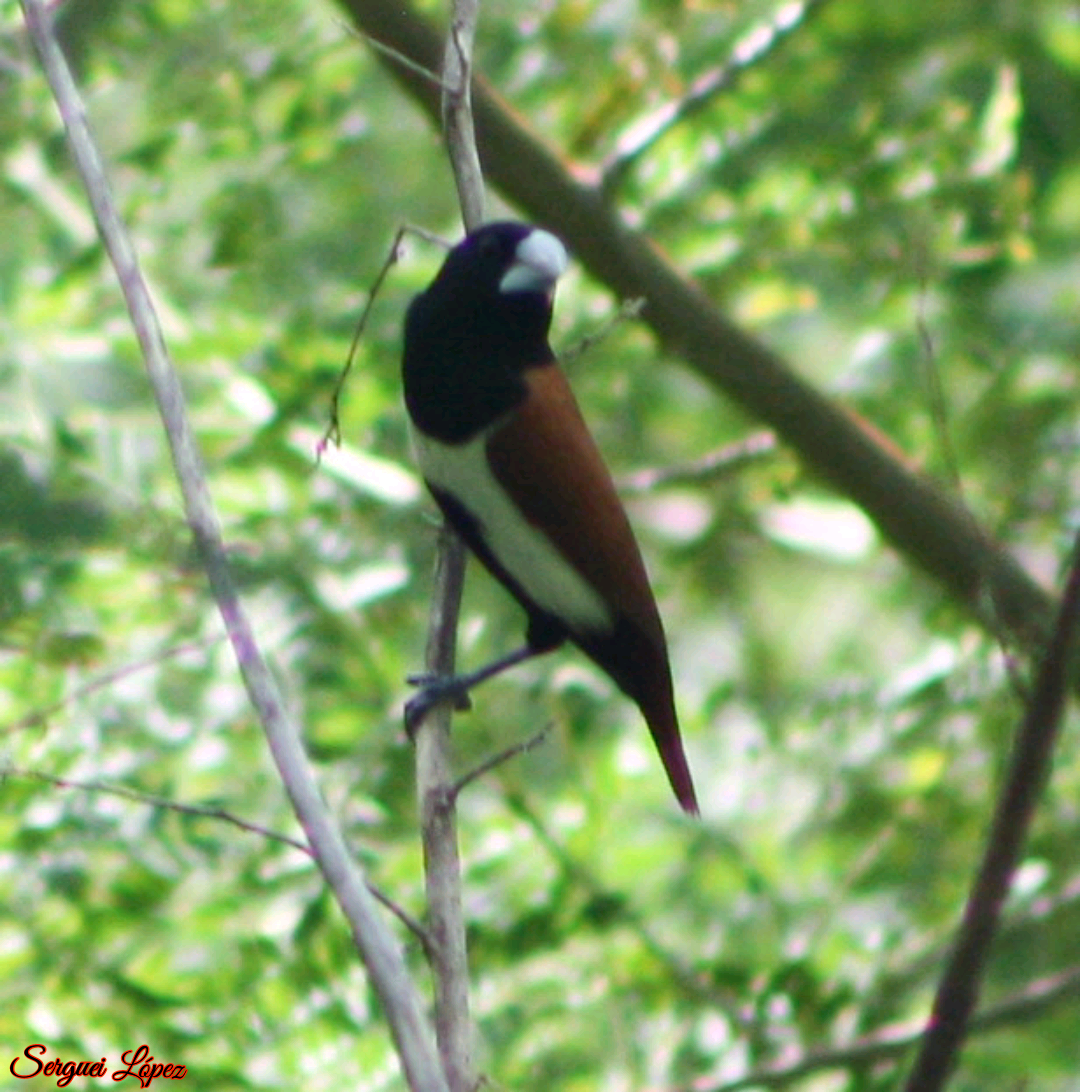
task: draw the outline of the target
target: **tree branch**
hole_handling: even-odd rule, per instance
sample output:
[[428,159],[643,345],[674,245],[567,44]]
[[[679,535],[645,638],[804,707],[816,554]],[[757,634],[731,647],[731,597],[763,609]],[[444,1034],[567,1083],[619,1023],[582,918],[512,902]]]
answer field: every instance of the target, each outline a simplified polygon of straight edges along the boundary
[[1016,739],[1005,785],[999,796],[983,859],[967,903],[955,948],[937,990],[928,1027],[918,1057],[905,1086],[907,1092],[935,1092],[943,1087],[958,1057],[1008,891],[1018,865],[1040,793],[1048,779],[1054,747],[1061,722],[1080,629],[1080,539],[1079,535],[1053,635],[1041,661],[1027,709]]
[[479,0],[453,0],[452,18],[444,52],[441,109],[443,126],[462,211],[462,217],[466,232],[472,232],[484,222],[484,185],[474,126],[472,106],[472,57],[479,12]]
[[[468,962],[461,889],[461,868],[456,825],[457,784],[452,769],[450,741],[451,702],[443,702],[421,721],[415,732],[417,784],[423,850],[431,960],[435,992],[435,1028],[440,1055],[451,1092],[471,1092],[475,1086],[472,1057],[473,1031],[470,1017]],[[440,111],[466,232],[476,229],[484,219],[484,188],[472,117],[471,92],[472,53],[479,13],[479,0],[454,0],[443,52]],[[450,675],[454,672],[456,635],[465,568],[465,550],[459,537],[444,523],[438,545],[425,665],[432,675]]]
[[622,476],[618,481],[620,493],[627,495],[647,494],[666,487],[717,481],[732,477],[750,466],[775,456],[777,449],[775,436],[769,431],[758,431],[741,440],[726,444],[688,464],[637,470]]
[[194,652],[201,652],[213,645],[225,640],[225,634],[220,633],[212,636],[167,647],[142,659],[116,667],[79,685],[59,699],[29,712],[7,724],[0,724],[0,737],[44,725],[51,718],[68,707],[77,705],[98,691],[112,686],[119,681],[150,668],[159,666],[172,657]]
[[[753,1071],[735,1080],[713,1084],[701,1082],[694,1085],[694,1092],[740,1092],[744,1090],[781,1088],[813,1074],[835,1069],[856,1070],[898,1059],[922,1037],[922,1027],[904,1027],[873,1034],[848,1045],[803,1054],[786,1062]],[[971,1022],[969,1032],[981,1034],[1037,1018],[1058,1005],[1074,1002],[1080,997],[1080,967],[1073,967],[1059,974],[1039,979],[994,1005],[986,1007]]]
[[732,91],[745,73],[773,55],[777,48],[824,6],[824,0],[795,0],[794,4],[784,2],[773,12],[771,20],[760,22],[737,42],[728,60],[698,76],[682,99],[666,104],[647,117],[636,122],[617,142],[615,153],[603,167],[601,188],[609,195],[620,185],[627,175],[656,144],[682,122],[700,112],[722,94]]
[[130,239],[122,223],[73,78],[57,42],[43,0],[21,0],[27,25],[64,123],[75,162],[91,205],[99,234],[117,274],[167,436],[187,518],[236,657],[247,692],[259,718],[286,789],[325,878],[349,922],[355,943],[382,1004],[412,1092],[443,1092],[446,1088],[417,994],[409,978],[402,954],[382,917],[323,802],[294,724],[288,719],[280,693],[259,648],[232,579],[218,521],[178,377],[167,352],[159,322]]
[[[795,374],[779,356],[726,320],[694,284],[679,274],[646,239],[628,230],[598,188],[574,177],[561,160],[481,78],[475,76],[471,93],[485,177],[535,221],[555,227],[590,273],[621,298],[647,298],[642,317],[663,344],[724,395],[770,426],[821,477],[863,509],[891,544],[940,583],[995,635],[1003,631],[1028,652],[1039,648],[1048,635],[1053,612],[1050,596],[981,528],[964,505],[920,473],[868,425]],[[364,31],[430,70],[438,64],[441,36],[403,0],[339,0]],[[440,116],[439,95],[429,82],[382,55],[379,61],[434,120]]]
[[[150,807],[183,815],[226,823],[246,832],[258,835],[269,841],[275,841],[297,850],[314,859],[316,855],[308,844],[298,839],[244,819],[223,808],[212,806],[190,804],[144,792],[122,785],[96,780],[84,781],[54,775],[43,771],[12,766],[0,766],[0,779],[10,777],[34,780],[58,787],[108,795]],[[430,946],[430,940],[422,925],[402,907],[375,885],[366,880],[368,889],[373,897],[397,917],[427,951]]]
[[[816,473],[864,509],[890,543],[935,579],[995,636],[1002,633],[1030,653],[1039,649],[1051,634],[1052,598],[984,531],[963,503],[921,473],[872,427],[796,375],[781,358],[724,318],[694,284],[680,275],[646,239],[627,230],[598,187],[570,174],[556,152],[534,135],[483,80],[475,80],[472,99],[486,176],[535,221],[557,227],[586,268],[622,298],[643,296],[647,301],[642,317],[662,343],[729,398],[769,425]],[[342,0],[363,29],[429,68],[438,42],[427,22],[399,0]],[[438,117],[438,103],[430,88],[388,60],[382,62],[431,117]],[[1002,803],[1002,809],[1031,808],[1034,786]]]
[[551,731],[552,724],[548,723],[538,732],[527,738],[497,752],[460,777],[454,787],[455,798],[473,782],[505,763],[521,756],[538,747],[546,741]]

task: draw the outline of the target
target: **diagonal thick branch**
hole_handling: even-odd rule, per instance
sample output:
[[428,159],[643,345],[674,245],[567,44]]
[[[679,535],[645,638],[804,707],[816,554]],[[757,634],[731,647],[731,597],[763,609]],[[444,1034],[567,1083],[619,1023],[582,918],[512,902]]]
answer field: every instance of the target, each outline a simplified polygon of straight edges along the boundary
[[[527,126],[481,77],[473,77],[472,99],[481,159],[487,180],[535,221],[556,228],[589,271],[621,298],[646,298],[642,318],[668,350],[678,355],[721,393],[773,428],[812,470],[861,507],[872,518],[886,539],[972,612],[995,636],[1003,634],[1029,652],[1039,648],[1049,633],[1053,609],[1050,596],[979,525],[963,504],[916,470],[859,419],[797,375],[783,359],[728,321],[696,286],[672,267],[647,239],[629,230],[595,184],[577,178],[554,150]],[[420,15],[400,0],[339,0],[363,31],[428,69],[438,68],[442,36]],[[435,122],[441,115],[438,89],[383,54],[379,60]]]

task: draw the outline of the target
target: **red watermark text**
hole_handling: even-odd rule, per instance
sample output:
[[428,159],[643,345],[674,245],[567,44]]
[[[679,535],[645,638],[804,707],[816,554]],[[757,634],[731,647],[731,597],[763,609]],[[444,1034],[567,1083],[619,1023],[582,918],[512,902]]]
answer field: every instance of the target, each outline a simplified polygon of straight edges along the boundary
[[21,1056],[12,1059],[9,1069],[12,1075],[20,1079],[29,1079],[40,1076],[55,1079],[58,1087],[68,1087],[75,1077],[111,1078],[116,1083],[131,1077],[138,1081],[141,1088],[148,1088],[156,1078],[179,1080],[185,1078],[188,1073],[184,1065],[170,1062],[166,1063],[156,1061],[145,1044],[120,1054],[121,1066],[110,1069],[107,1058],[103,1057],[99,1060],[63,1060],[60,1056],[46,1060],[48,1049],[44,1044],[36,1043],[27,1046]]

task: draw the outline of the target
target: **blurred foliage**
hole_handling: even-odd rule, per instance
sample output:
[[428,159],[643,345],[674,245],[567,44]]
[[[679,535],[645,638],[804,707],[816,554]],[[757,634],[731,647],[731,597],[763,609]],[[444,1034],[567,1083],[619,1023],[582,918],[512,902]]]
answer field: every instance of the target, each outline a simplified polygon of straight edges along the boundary
[[[738,468],[636,496],[631,503],[670,633],[685,732],[706,815],[700,826],[679,819],[637,715],[581,657],[565,651],[490,684],[456,728],[461,769],[551,723],[547,744],[488,775],[463,800],[462,834],[481,1067],[498,1087],[548,1089],[708,1088],[922,1018],[978,853],[1021,701],[1024,669],[879,540],[865,518],[778,451]],[[576,164],[610,180],[610,198],[739,320],[963,494],[981,521],[1052,587],[1065,561],[1079,497],[1080,22],[1069,0],[946,0],[933,6],[829,0],[808,9],[761,0],[493,3],[484,6],[477,63],[523,114]],[[420,664],[435,527],[410,467],[398,387],[399,326],[405,305],[440,260],[435,247],[411,241],[376,302],[344,400],[345,447],[317,467],[313,453],[358,313],[400,222],[454,234],[456,205],[438,140],[329,3],[67,0],[60,25],[184,382],[242,590],[316,760],[325,792],[374,880],[414,914],[423,915],[410,753],[400,727],[405,675]],[[296,833],[186,535],[168,456],[136,347],[14,2],[0,3],[0,717],[5,765],[226,810],[277,832]],[[158,1059],[185,1063],[193,1088],[402,1088],[385,1027],[338,917],[308,860],[284,844],[114,794],[59,787],[18,774],[4,779],[0,831],[0,1039],[12,1058],[33,1041],[66,1058],[110,1058],[145,1041]],[[570,368],[586,412],[616,472],[690,464],[755,429],[627,322]],[[1080,737],[1070,723],[984,994],[991,1007],[1075,966],[1080,910]],[[1079,1088],[1076,997],[971,1039],[955,1089]],[[470,571],[460,660],[475,665],[519,639],[521,615],[481,572]],[[568,348],[608,320],[617,301],[574,270],[560,293],[554,340]],[[896,1058],[883,1056],[785,1085],[854,1092],[895,1086]],[[665,131],[662,112],[728,66],[718,91]]]

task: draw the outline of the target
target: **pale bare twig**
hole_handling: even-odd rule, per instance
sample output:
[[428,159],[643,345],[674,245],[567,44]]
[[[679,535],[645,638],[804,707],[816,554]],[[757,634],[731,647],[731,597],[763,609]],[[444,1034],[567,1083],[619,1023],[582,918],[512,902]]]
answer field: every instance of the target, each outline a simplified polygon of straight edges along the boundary
[[639,317],[646,301],[643,296],[623,301],[614,315],[598,329],[588,333],[571,346],[558,352],[560,359],[564,367],[569,365],[591,350],[609,336],[614,329],[626,322],[631,321]]
[[383,920],[358,868],[346,849],[341,833],[327,811],[301,743],[300,733],[287,714],[278,687],[261,652],[233,581],[218,519],[178,377],[167,351],[154,305],[127,232],[121,220],[75,83],[55,36],[49,14],[41,0],[22,0],[27,26],[65,126],[74,160],[88,196],[102,242],[116,271],[166,433],[187,518],[250,699],[264,729],[272,755],[325,878],[349,922],[355,943],[382,1003],[407,1080],[413,1092],[444,1092],[446,1087],[418,995],[410,979],[399,946]]
[[419,76],[441,90],[445,87],[443,81],[439,75],[428,68],[416,62],[405,54],[375,37],[364,32],[353,25],[339,20],[338,24],[349,34],[367,43],[372,49],[393,61],[407,70]]
[[339,414],[341,396],[355,359],[355,355],[366,327],[372,307],[392,267],[401,259],[401,244],[406,234],[415,235],[427,241],[448,248],[449,243],[423,228],[404,223],[396,231],[384,261],[377,274],[368,293],[368,297],[358,319],[344,365],[336,381],[332,393],[327,427],[316,449],[316,461],[320,461],[327,446],[331,443],[339,445],[341,440],[340,419]]
[[610,195],[640,160],[665,136],[681,123],[699,113],[722,94],[732,91],[741,77],[768,57],[824,5],[825,0],[784,0],[773,13],[771,21],[756,26],[739,40],[725,63],[708,70],[696,78],[685,96],[656,110],[653,115],[634,124],[630,132],[617,143],[616,150],[603,166],[601,188]]
[[768,431],[759,431],[741,440],[723,446],[690,463],[667,467],[643,469],[626,474],[619,479],[619,491],[628,494],[645,494],[667,486],[703,483],[732,475],[753,464],[775,455],[778,447],[775,435]]
[[358,319],[343,368],[339,374],[331,395],[329,418],[325,432],[316,450],[316,462],[320,461],[325,450],[330,443],[340,446],[341,436],[339,411],[342,392],[353,365],[356,353],[377,295],[390,270],[400,258],[401,242],[408,228],[402,225],[396,231],[384,261],[377,274],[368,293],[368,298]]
[[[82,780],[58,776],[42,771],[10,766],[0,767],[0,778],[12,777],[36,780],[58,787],[108,795],[180,814],[223,822],[242,830],[293,848],[314,859],[315,855],[308,843],[241,818],[225,808],[213,806],[189,804],[136,790],[129,787],[99,780]],[[425,929],[417,920],[375,885],[368,881],[368,890],[377,900],[400,920],[426,950],[430,942]]]
[[466,787],[474,781],[506,762],[521,755],[525,754],[539,746],[547,739],[552,727],[550,723],[532,736],[511,746],[497,752],[464,775],[456,782],[453,789],[455,797]]
[[[451,1092],[472,1092],[475,1082],[472,1056],[473,1032],[470,1014],[468,962],[461,889],[461,869],[456,827],[455,784],[451,763],[450,736],[451,701],[437,705],[415,728],[417,785],[435,996],[435,1028],[441,1059]],[[471,103],[472,53],[479,13],[479,0],[453,0],[450,25],[443,51],[441,112],[442,122],[466,231],[475,230],[484,220],[484,188],[476,142]],[[445,523],[438,545],[425,664],[432,675],[452,675],[455,662],[456,631],[464,579],[465,553],[460,540]]]
[[60,699],[50,704],[31,711],[6,725],[0,726],[0,736],[13,734],[17,732],[42,725],[57,714],[89,697],[95,693],[145,669],[158,666],[168,659],[191,652],[201,651],[224,640],[226,635],[222,633],[213,636],[168,647],[142,659],[118,667],[95,677],[80,685]]
[[479,0],[453,0],[450,27],[444,54],[442,112],[444,130],[466,231],[473,231],[483,223],[485,201],[484,184],[476,140],[472,109],[472,57],[479,12]]
[[[899,1027],[881,1030],[849,1044],[827,1049],[802,1053],[776,1064],[752,1071],[737,1079],[715,1083],[702,1081],[693,1084],[693,1092],[742,1092],[747,1089],[781,1088],[825,1070],[860,1070],[902,1058],[923,1035],[922,1025],[905,1024]],[[1038,979],[993,1005],[986,1007],[972,1019],[969,1030],[973,1034],[981,1034],[1037,1018],[1059,1005],[1080,1000],[1080,967],[1074,967],[1060,973]]]
[[275,841],[313,857],[313,853],[308,843],[243,819],[224,808],[214,806],[189,804],[148,793],[118,784],[96,779],[86,780],[64,777],[37,770],[9,766],[0,767],[0,777],[11,777],[36,780],[56,787],[112,796],[151,807],[184,815],[221,821],[249,833],[257,834],[268,840]]
[[[473,1086],[471,1054],[472,1030],[469,1018],[467,953],[461,892],[461,867],[457,840],[455,800],[449,732],[452,702],[435,706],[415,727],[416,778],[423,853],[428,928],[435,999],[434,1011],[436,1038],[450,1092],[470,1092]],[[456,631],[464,574],[464,546],[445,523],[439,535],[430,612],[426,667],[433,675],[454,673]]]

